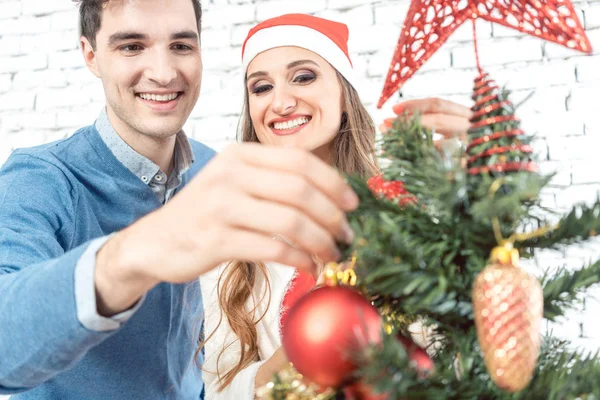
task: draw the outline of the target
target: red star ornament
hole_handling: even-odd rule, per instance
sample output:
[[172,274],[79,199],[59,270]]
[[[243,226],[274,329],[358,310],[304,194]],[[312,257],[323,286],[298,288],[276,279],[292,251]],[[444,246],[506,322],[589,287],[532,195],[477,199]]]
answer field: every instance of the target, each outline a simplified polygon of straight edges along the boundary
[[577,17],[570,0],[413,0],[407,14],[378,104],[378,109],[443,45],[451,34],[468,19],[480,18],[506,26],[527,34],[587,53],[592,53],[591,45]]

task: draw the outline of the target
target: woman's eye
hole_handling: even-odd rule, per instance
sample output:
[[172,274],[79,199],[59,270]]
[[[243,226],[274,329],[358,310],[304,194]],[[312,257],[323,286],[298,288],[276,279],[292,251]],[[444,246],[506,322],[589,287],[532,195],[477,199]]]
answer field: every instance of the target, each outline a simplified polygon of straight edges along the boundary
[[314,74],[310,73],[304,73],[299,75],[294,78],[294,82],[299,83],[307,83],[313,81],[316,77]]
[[271,85],[268,85],[264,84],[266,85],[261,85],[253,87],[252,89],[252,93],[255,94],[260,94],[265,92],[271,89]]

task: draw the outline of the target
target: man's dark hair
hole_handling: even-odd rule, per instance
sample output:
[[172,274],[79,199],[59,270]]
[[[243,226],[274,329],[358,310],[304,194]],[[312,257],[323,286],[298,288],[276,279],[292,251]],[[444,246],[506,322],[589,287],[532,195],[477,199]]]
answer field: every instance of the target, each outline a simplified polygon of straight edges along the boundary
[[[72,0],[79,4],[80,24],[80,34],[88,39],[93,49],[96,50],[96,36],[101,26],[102,13],[104,6],[109,0]],[[198,29],[198,33],[200,36],[202,11],[200,0],[191,0],[193,5]]]

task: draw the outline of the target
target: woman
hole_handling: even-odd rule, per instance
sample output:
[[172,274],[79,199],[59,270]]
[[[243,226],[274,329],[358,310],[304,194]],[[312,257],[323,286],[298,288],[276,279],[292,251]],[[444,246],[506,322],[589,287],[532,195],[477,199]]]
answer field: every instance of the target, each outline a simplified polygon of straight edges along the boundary
[[[308,150],[344,173],[357,174],[366,178],[378,173],[374,152],[375,128],[353,85],[352,66],[347,47],[348,33],[347,25],[307,15],[289,14],[267,20],[250,30],[242,49],[242,57],[245,70],[245,100],[241,123],[241,140],[279,146],[292,146]],[[316,277],[299,273],[293,267],[275,264],[262,264],[249,261],[233,261],[202,277],[201,284],[205,308],[206,355],[204,367],[207,399],[253,399],[255,389],[267,383],[275,373],[285,367],[288,362],[281,348],[281,328],[284,323],[287,309],[302,295],[314,287]],[[307,198],[306,201],[321,202],[325,200]],[[274,233],[274,240],[285,240]],[[427,104],[446,104],[435,101]]]
[[[308,150],[345,173],[351,173],[369,177],[378,171],[373,151],[376,131],[373,122],[352,85],[352,67],[347,48],[348,30],[346,25],[307,15],[290,14],[268,20],[251,29],[241,51],[246,78],[244,108],[241,121],[241,140],[279,146],[293,146]],[[287,361],[281,347],[280,329],[283,315],[292,302],[315,285],[315,276],[298,274],[294,267],[272,264],[234,261],[201,278],[205,308],[206,356],[204,368],[208,399],[254,399],[254,389],[268,382],[277,371],[286,366]]]

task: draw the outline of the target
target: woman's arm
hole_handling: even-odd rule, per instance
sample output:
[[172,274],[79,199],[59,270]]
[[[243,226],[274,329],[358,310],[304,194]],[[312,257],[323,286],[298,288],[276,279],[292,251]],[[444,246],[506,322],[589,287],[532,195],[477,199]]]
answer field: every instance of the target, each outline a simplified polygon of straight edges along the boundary
[[274,375],[286,367],[289,363],[282,346],[276,350],[274,354],[259,367],[256,373],[255,380],[255,388],[258,388],[267,384],[273,379]]

